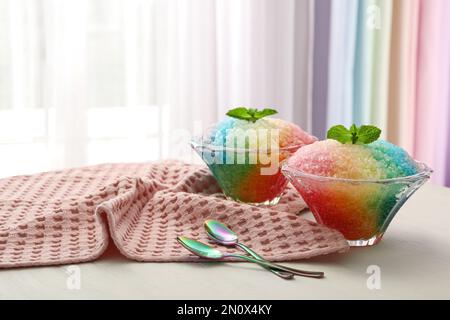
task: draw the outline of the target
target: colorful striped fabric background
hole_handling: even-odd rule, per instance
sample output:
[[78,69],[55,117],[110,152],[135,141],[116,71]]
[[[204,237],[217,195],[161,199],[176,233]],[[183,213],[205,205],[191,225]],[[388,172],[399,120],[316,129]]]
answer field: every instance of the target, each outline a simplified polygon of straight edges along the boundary
[[450,0],[315,0],[314,79],[325,79],[325,85],[318,86],[318,81],[314,81],[313,98],[313,133],[320,137],[325,137],[326,127],[336,124],[375,124],[383,129],[383,137],[403,147],[417,159],[425,162],[435,170],[433,181],[438,184],[450,186]]

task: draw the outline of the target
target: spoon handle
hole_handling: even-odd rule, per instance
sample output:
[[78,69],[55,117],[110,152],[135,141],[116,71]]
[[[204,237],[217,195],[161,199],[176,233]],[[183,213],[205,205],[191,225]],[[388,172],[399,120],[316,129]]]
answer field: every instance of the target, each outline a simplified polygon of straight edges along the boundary
[[[284,279],[292,279],[294,275],[292,272],[288,272],[277,269],[275,269],[265,266],[261,266],[263,267],[269,271]],[[265,259],[255,252],[243,244],[241,243],[237,243],[236,246],[238,247],[249,254],[256,259],[265,261]]]
[[231,257],[238,258],[246,260],[250,262],[256,263],[262,266],[266,266],[272,268],[285,271],[290,272],[296,275],[300,276],[316,278],[323,278],[325,273],[321,272],[313,272],[298,270],[293,268],[285,267],[285,266],[269,262],[265,260],[261,260],[257,259],[247,256],[236,254],[226,254],[222,257]]
[[[285,270],[290,270],[287,272],[295,273],[300,271],[302,274],[306,274],[319,277],[323,277],[324,273],[323,272],[313,271],[309,271],[301,270],[293,268],[287,267],[288,266],[283,266]],[[254,251],[243,244],[242,243],[238,243],[237,245],[255,258],[263,261],[269,262],[255,252]]]

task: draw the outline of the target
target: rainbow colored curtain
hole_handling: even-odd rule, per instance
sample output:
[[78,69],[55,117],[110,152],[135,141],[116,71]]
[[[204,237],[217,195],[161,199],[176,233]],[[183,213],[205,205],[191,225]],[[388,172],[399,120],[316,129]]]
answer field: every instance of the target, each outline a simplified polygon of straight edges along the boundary
[[313,108],[313,133],[324,138],[326,127],[335,124],[361,124],[372,123],[383,129],[383,138],[402,146],[417,159],[425,162],[435,170],[432,181],[439,184],[450,186],[450,0],[315,0],[315,26]]

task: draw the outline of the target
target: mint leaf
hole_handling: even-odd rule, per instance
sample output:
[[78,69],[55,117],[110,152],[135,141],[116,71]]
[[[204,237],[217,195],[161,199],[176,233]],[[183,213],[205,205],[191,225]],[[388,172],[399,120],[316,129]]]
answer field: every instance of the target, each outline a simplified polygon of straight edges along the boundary
[[267,116],[273,115],[278,113],[279,112],[273,109],[268,109],[266,108],[261,111],[257,111],[255,114],[255,117],[258,119],[260,119]]
[[358,130],[357,137],[358,135],[358,143],[367,144],[371,143],[375,141],[379,138],[381,134],[381,130],[375,126],[369,125],[362,125]]
[[337,125],[330,128],[327,133],[327,138],[336,140],[344,144],[352,141],[352,135],[350,131],[342,125]]
[[243,120],[248,120],[252,119],[252,117],[248,111],[248,109],[244,107],[240,107],[228,111],[226,114],[227,115],[231,117]]
[[244,120],[255,122],[260,119],[264,118],[264,117],[278,113],[276,110],[272,109],[264,109],[260,111],[260,110],[254,108],[250,108],[240,107],[228,111],[227,114],[228,116],[239,119]]
[[359,128],[354,124],[348,129],[341,125],[337,125],[330,128],[327,133],[327,138],[336,140],[344,144],[348,143],[357,144],[368,144],[373,142],[377,140],[380,136],[381,130],[375,126],[369,125],[363,125]]

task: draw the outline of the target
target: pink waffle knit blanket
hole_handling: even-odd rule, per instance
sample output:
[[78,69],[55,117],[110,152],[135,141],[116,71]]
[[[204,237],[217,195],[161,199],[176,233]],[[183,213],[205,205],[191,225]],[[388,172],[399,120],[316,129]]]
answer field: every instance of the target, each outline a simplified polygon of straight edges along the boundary
[[[200,260],[178,244],[175,237],[182,235],[209,242],[203,230],[203,222],[207,219],[216,219],[226,224],[239,235],[242,241],[270,260],[276,261],[295,260],[336,252],[345,252],[349,247],[340,233],[299,217],[297,213],[305,208],[304,201],[291,189],[287,190],[279,205],[268,208],[257,207],[226,200],[207,168],[171,161],[150,164],[109,164],[24,176],[18,176],[0,180],[0,268],[78,263],[97,259],[106,249],[110,238],[124,256],[134,260],[153,262],[188,261]],[[233,248],[221,248],[230,252]]]

